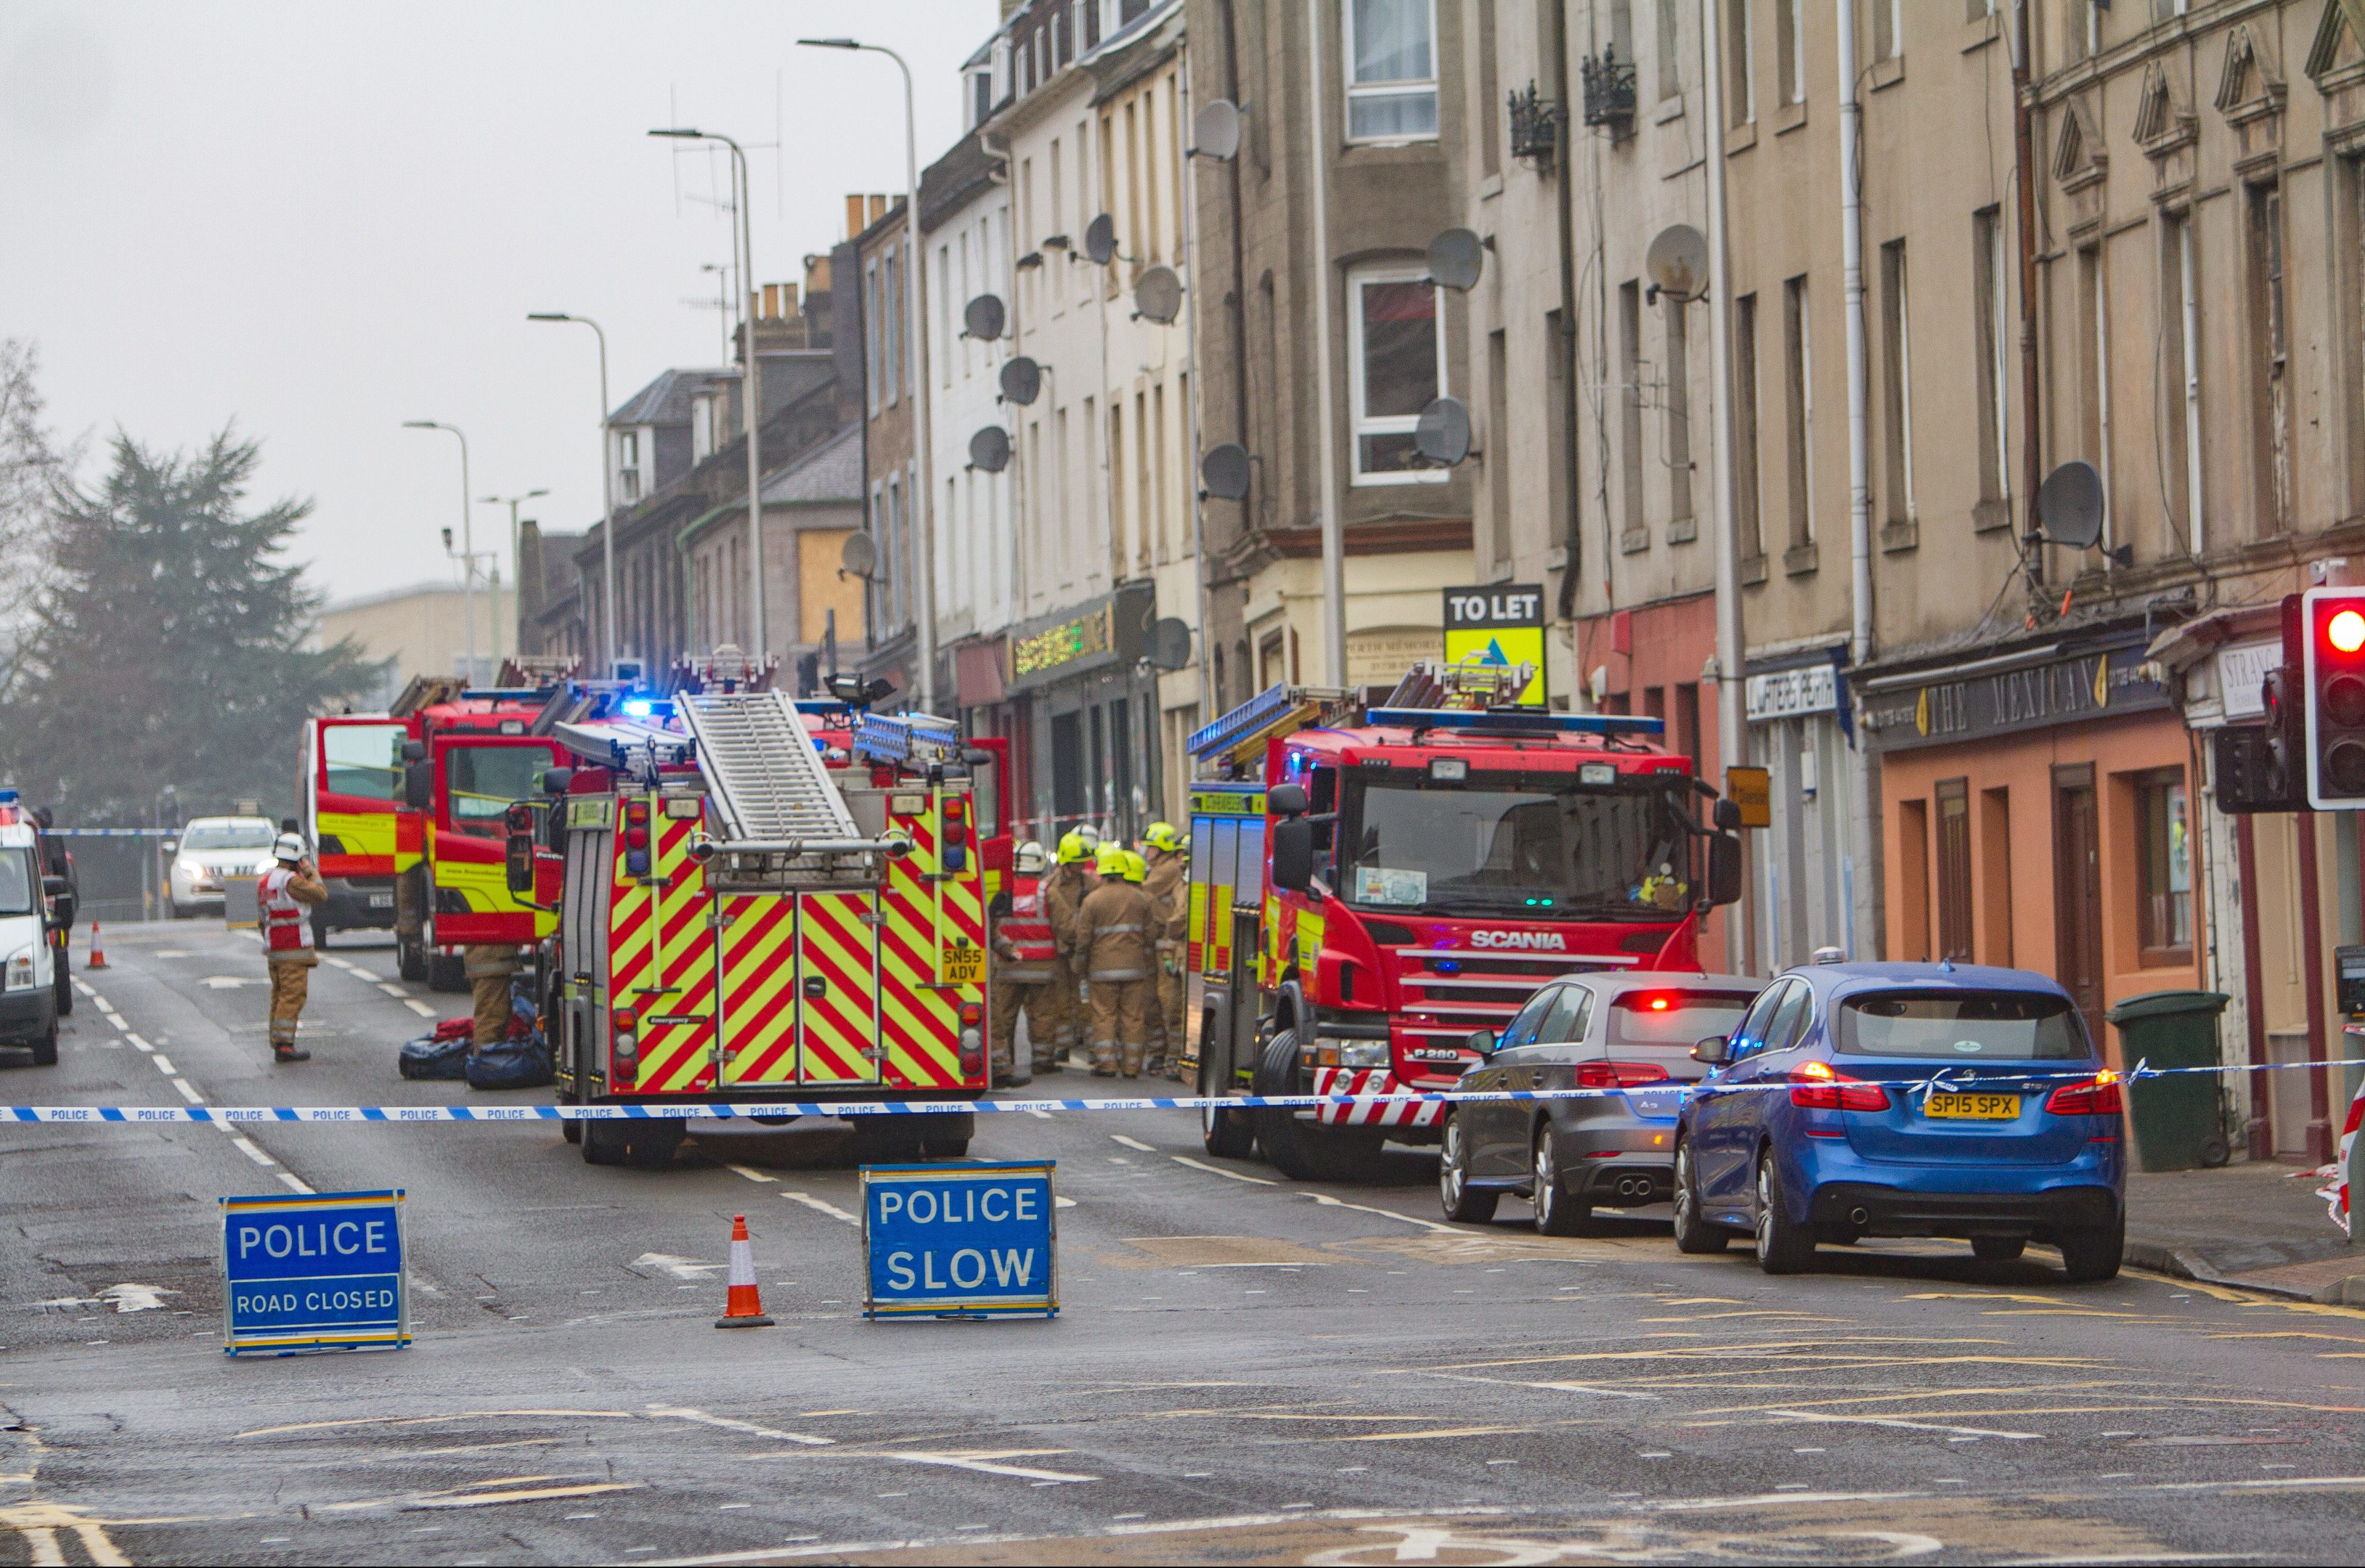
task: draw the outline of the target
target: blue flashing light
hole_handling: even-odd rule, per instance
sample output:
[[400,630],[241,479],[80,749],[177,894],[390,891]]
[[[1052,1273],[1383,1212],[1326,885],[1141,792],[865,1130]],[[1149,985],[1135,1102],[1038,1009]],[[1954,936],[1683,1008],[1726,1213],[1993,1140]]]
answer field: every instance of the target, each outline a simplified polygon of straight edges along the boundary
[[20,799],[20,791],[14,788],[0,788],[0,804],[17,804]]
[[1448,975],[1457,975],[1461,973],[1463,966],[1457,960],[1447,960],[1441,959],[1435,961],[1433,967],[1438,973]]
[[1607,735],[1664,735],[1665,720],[1653,716],[1593,713],[1564,713],[1539,710],[1519,711],[1475,711],[1380,708],[1370,710],[1365,722],[1372,726],[1447,730],[1476,734],[1555,734]]
[[655,706],[654,700],[644,698],[627,699],[622,705],[623,712],[629,716],[638,718],[649,717],[654,711]]

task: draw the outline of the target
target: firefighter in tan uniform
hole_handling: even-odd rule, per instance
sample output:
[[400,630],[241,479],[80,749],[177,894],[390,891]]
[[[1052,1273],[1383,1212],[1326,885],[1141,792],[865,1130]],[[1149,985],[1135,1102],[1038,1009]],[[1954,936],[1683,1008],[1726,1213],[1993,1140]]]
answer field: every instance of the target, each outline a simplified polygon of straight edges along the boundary
[[988,912],[995,958],[989,1003],[993,1086],[1020,1086],[1031,1081],[1031,1072],[1019,1070],[1015,1052],[1016,1024],[1024,1010],[1035,1067],[1047,1073],[1059,1070],[1059,1031],[1069,1010],[1060,1009],[1057,970],[1061,968],[1044,906],[1043,887],[1048,857],[1040,843],[1029,840],[1015,846],[1012,875]]
[[1072,830],[1059,840],[1057,865],[1042,883],[1041,897],[1055,948],[1050,985],[1055,1000],[1054,1036],[1050,1052],[1051,1066],[1044,1068],[1038,1052],[1037,1067],[1053,1071],[1083,1042],[1084,1008],[1078,991],[1082,967],[1075,944],[1075,916],[1096,879],[1081,834]]
[[511,985],[520,966],[518,947],[504,944],[478,944],[465,947],[463,955],[465,974],[471,983],[474,1018],[472,1042],[479,1048],[506,1039],[512,1016]]
[[1154,984],[1153,931],[1157,914],[1140,882],[1145,870],[1139,857],[1110,843],[1099,850],[1100,884],[1084,902],[1076,918],[1076,945],[1091,989],[1091,1037],[1094,1076],[1138,1077],[1142,1070]]
[[1146,870],[1144,887],[1158,913],[1154,946],[1157,960],[1156,996],[1149,1029],[1150,1045],[1144,1070],[1179,1081],[1185,1047],[1183,953],[1187,924],[1188,858],[1185,842],[1174,825],[1161,821],[1151,823],[1144,834]]
[[275,866],[258,879],[257,892],[271,986],[269,1036],[275,1063],[307,1061],[311,1054],[297,1045],[299,1017],[308,995],[308,970],[318,964],[308,911],[327,902],[328,891],[299,836],[290,834],[280,835],[275,844]]

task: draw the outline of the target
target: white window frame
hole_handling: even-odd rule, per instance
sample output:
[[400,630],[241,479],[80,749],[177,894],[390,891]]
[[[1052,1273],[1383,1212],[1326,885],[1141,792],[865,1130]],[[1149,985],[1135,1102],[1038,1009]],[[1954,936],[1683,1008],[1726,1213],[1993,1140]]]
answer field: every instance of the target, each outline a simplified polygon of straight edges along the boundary
[[1439,140],[1443,126],[1440,81],[1438,75],[1440,48],[1435,0],[1426,0],[1430,43],[1432,75],[1424,81],[1437,106],[1439,129],[1426,134],[1359,136],[1352,133],[1352,105],[1359,96],[1390,96],[1407,94],[1423,85],[1423,79],[1408,79],[1384,83],[1358,84],[1355,74],[1354,0],[1340,0],[1341,80],[1344,90],[1342,126],[1349,145],[1405,145]]
[[[1440,467],[1366,472],[1361,468],[1361,440],[1367,435],[1411,434],[1417,428],[1418,416],[1369,417],[1365,412],[1364,316],[1360,296],[1364,286],[1428,282],[1428,268],[1419,263],[1394,263],[1351,269],[1346,280],[1349,327],[1350,455],[1351,487],[1417,484],[1443,484],[1451,471]],[[1436,303],[1436,342],[1438,383],[1433,398],[1450,395],[1445,304],[1441,286],[1429,283]]]

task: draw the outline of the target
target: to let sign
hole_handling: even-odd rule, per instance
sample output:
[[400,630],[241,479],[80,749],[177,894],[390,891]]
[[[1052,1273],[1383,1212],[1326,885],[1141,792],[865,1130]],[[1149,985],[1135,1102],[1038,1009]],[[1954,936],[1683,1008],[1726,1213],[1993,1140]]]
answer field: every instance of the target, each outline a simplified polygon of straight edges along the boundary
[[220,1199],[225,1296],[225,1350],[231,1354],[398,1348],[409,1344],[404,1277],[403,1190]]
[[1543,590],[1541,585],[1503,584],[1443,589],[1444,656],[1449,665],[1531,666],[1535,674],[1517,701],[1542,707],[1548,699],[1544,676]]
[[951,1166],[927,1165],[873,1166],[862,1169],[863,1227],[868,1280],[865,1314],[871,1318],[933,1316],[1054,1316],[1057,1313],[1053,1161]]

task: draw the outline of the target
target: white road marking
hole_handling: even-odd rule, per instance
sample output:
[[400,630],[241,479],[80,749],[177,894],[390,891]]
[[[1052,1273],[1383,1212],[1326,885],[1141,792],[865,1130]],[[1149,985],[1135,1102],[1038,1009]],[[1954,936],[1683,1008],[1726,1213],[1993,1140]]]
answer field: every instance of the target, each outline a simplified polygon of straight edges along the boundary
[[1423,1219],[1378,1207],[1349,1203],[1323,1193],[1305,1192],[1298,1194],[1324,1206],[1351,1209],[1389,1218],[1431,1231],[1457,1235],[1465,1234],[1461,1228],[1451,1225]]
[[1887,1428],[1939,1432],[1971,1438],[1990,1437],[2012,1440],[2041,1440],[2041,1434],[1911,1420],[1906,1418],[1831,1414],[1788,1410],[1767,1411],[1768,1416],[1797,1422],[1870,1425]]
[[76,990],[86,998],[91,999],[95,1002],[98,1000],[98,995],[92,987],[78,978],[72,982]]
[[191,1105],[199,1105],[204,1103],[202,1098],[185,1078],[175,1077],[170,1080],[173,1086]]
[[380,981],[377,988],[385,993],[398,999],[407,999],[408,993],[401,985]]
[[636,1269],[656,1269],[682,1281],[701,1282],[723,1265],[705,1262],[676,1255],[648,1252],[635,1259],[630,1266]]
[[414,999],[405,998],[405,1005],[420,1016],[432,1018],[437,1016],[437,1010]]
[[155,1047],[136,1033],[126,1032],[126,1039],[140,1051],[152,1053]]
[[233,1134],[232,1144],[258,1165],[269,1167],[276,1163],[275,1159],[249,1138],[241,1135]]
[[861,1222],[857,1216],[832,1204],[801,1191],[784,1190],[781,1196],[815,1211],[858,1227]]
[[761,1183],[777,1184],[778,1178],[741,1164],[726,1163],[726,1169],[752,1182]]
[[183,1293],[165,1288],[136,1283],[120,1283],[105,1288],[98,1293],[98,1299],[112,1304],[118,1315],[162,1309],[164,1296],[177,1296]]
[[296,1193],[305,1195],[313,1195],[316,1191],[300,1178],[290,1172],[283,1170],[278,1173],[278,1180]]
[[1252,1176],[1214,1166],[1186,1156],[1176,1155],[1169,1157],[1176,1162],[1190,1168],[1240,1182],[1269,1186],[1279,1185],[1275,1181]]
[[371,983],[380,983],[380,978],[375,971],[346,961],[342,966],[347,971],[359,979]]
[[1049,1483],[1079,1483],[1098,1481],[1101,1477],[996,1462],[990,1459],[953,1453],[899,1452],[886,1456],[902,1462],[954,1468],[983,1473],[1014,1477]]
[[1141,1152],[1158,1152],[1153,1147],[1126,1136],[1112,1134],[1110,1138],[1121,1146]]
[[1071,1208],[1077,1206],[1077,1200],[1064,1196],[1056,1196],[1055,1201],[1055,1208]]
[[167,1058],[161,1053],[151,1051],[151,1058],[158,1069],[168,1077],[176,1076],[177,1070]]
[[210,989],[219,990],[235,989],[246,986],[267,986],[270,982],[267,977],[240,976],[218,976],[204,977],[199,982]]
[[810,1446],[835,1446],[835,1439],[813,1435],[790,1432],[735,1418],[717,1416],[690,1407],[658,1406],[654,1405],[647,1407],[654,1417],[678,1419],[753,1436]]
[[1037,1109],[1028,1108],[1025,1112],[1031,1116],[1047,1121],[1055,1120],[1051,1113]]

